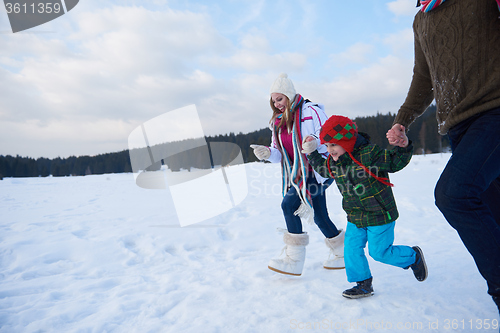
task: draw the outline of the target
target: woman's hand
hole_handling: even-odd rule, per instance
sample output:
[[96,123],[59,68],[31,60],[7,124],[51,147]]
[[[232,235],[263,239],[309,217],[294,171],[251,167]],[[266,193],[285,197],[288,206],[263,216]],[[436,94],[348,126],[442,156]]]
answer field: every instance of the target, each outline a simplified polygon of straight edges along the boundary
[[266,146],[252,144],[250,146],[253,150],[255,156],[260,160],[267,160],[270,156],[271,155],[270,148]]
[[317,142],[315,138],[311,136],[306,136],[303,141],[302,144],[302,151],[300,151],[304,154],[309,154],[316,150],[317,148]]

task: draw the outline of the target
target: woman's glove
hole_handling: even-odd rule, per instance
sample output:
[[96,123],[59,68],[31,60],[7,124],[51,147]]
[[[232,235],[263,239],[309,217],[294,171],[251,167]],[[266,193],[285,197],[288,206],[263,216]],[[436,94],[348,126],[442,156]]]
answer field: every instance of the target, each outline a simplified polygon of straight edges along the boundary
[[270,157],[271,153],[269,147],[265,146],[251,144],[250,146],[253,150],[255,156],[260,160],[266,160]]
[[311,136],[306,136],[308,137],[305,137],[302,143],[302,151],[300,151],[304,154],[309,154],[316,150],[317,148],[317,142],[315,138]]

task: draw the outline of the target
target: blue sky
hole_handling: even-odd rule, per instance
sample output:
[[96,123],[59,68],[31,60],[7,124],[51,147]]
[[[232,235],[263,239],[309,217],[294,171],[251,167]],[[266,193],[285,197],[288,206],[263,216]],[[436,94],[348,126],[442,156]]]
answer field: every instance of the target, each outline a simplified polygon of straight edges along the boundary
[[0,155],[17,155],[35,157],[61,157],[99,154],[127,149],[127,136],[145,121],[178,108],[195,103],[206,135],[248,132],[266,127],[271,113],[269,106],[269,87],[280,72],[286,72],[294,82],[297,92],[315,102],[324,104],[328,115],[341,114],[352,117],[391,112],[395,113],[403,102],[411,80],[413,61],[413,37],[411,27],[416,10],[414,0],[306,1],[194,1],[130,0],[110,1],[82,0],[74,9],[58,19],[26,31],[12,34],[4,7],[0,11]]

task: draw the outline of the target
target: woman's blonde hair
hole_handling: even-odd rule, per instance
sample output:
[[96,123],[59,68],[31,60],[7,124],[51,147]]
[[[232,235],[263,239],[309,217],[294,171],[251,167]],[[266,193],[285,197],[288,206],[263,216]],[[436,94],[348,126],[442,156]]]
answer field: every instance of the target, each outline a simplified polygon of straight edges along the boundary
[[278,127],[282,127],[286,125],[286,128],[290,131],[291,131],[293,123],[294,118],[292,113],[289,111],[291,111],[292,103],[288,97],[284,95],[284,96],[287,100],[286,106],[284,111],[282,112],[274,106],[274,103],[271,97],[270,100],[270,105],[273,112],[270,122],[271,126],[275,125],[276,120],[281,113],[282,115],[281,120],[279,124],[278,123]]

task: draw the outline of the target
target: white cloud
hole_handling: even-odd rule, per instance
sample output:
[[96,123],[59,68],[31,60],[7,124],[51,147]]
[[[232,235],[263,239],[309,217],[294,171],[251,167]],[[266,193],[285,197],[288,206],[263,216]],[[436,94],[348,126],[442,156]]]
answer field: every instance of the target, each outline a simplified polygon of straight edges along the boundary
[[356,43],[343,52],[338,54],[331,55],[330,58],[333,63],[337,66],[344,66],[347,64],[361,64],[365,63],[369,60],[368,58],[370,54],[374,51],[374,46],[369,44],[361,43]]
[[288,52],[276,54],[269,54],[256,50],[241,50],[227,59],[220,59],[210,62],[215,66],[218,62],[220,66],[228,67],[232,67],[246,70],[247,71],[256,71],[269,70],[275,68],[287,68],[290,70],[299,71],[303,69],[307,63],[307,58],[304,54],[296,53],[290,53]]
[[372,115],[376,112],[386,113],[389,112],[396,113],[404,100],[412,77],[412,60],[408,59],[403,59],[392,56],[388,56],[379,60],[378,62],[372,65],[361,69],[348,76],[335,78],[334,80],[325,82],[317,82],[306,84],[302,83],[305,96],[316,102],[320,102],[325,104],[328,115],[337,114],[342,114],[350,117],[365,116]]
[[392,53],[399,56],[404,57],[408,55],[413,55],[414,45],[414,36],[412,28],[408,28],[386,36],[383,41],[386,45],[390,46]]
[[[133,7],[128,8],[114,7],[93,13],[84,13],[79,18],[80,30],[71,37],[72,41],[80,43],[78,49],[69,56],[61,54],[50,59],[40,58],[31,58],[25,61],[21,74],[26,81],[34,84],[43,98],[57,95],[61,96],[61,106],[66,107],[66,112],[77,112],[88,116],[101,114],[104,106],[110,112],[123,112],[124,106],[142,104],[136,93],[143,91],[140,78],[145,76],[169,78],[175,78],[175,85],[181,80],[189,81],[192,73],[191,64],[201,54],[212,53],[225,47],[228,43],[211,25],[208,18],[202,15],[183,12],[155,12]],[[67,109],[71,105],[71,110]]]
[[264,52],[267,52],[271,50],[269,41],[262,35],[255,32],[246,35],[242,38],[241,42],[241,46],[245,49],[249,50],[251,49],[255,49],[260,50]]
[[417,8],[416,10],[416,1],[414,0],[397,0],[387,3],[387,6],[389,10],[397,16],[411,16],[415,15],[418,10]]
[[244,26],[251,23],[256,19],[262,16],[262,12],[266,3],[266,0],[252,0],[246,1],[243,5],[244,10],[240,13],[239,11],[237,14],[237,20],[234,20],[235,25],[233,27],[233,31],[238,31]]
[[[86,141],[89,146],[93,145],[92,136],[78,134],[92,134],[96,129],[123,134],[116,124],[123,121],[135,124],[162,113],[189,104],[196,103],[218,90],[211,75],[196,69],[197,57],[222,51],[230,47],[230,43],[218,33],[206,15],[170,10],[162,12],[150,11],[140,7],[113,7],[92,12],[85,12],[75,16],[78,28],[64,43],[56,38],[61,36],[27,34],[23,35],[0,35],[8,47],[0,50],[0,85],[2,98],[0,102],[0,131],[7,137],[16,138],[15,133],[8,129],[17,128],[19,139],[9,140],[8,150],[2,147],[2,154],[24,151],[28,154],[36,154],[36,149],[29,149],[21,141],[37,142],[55,140],[64,136],[68,142]],[[74,154],[68,150],[60,154]]]
[[307,55],[296,52],[284,52],[272,53],[273,48],[271,47],[270,42],[261,32],[254,31],[250,34],[244,35],[239,42],[239,47],[234,49],[231,55],[225,58],[222,54],[214,54],[213,56],[203,58],[203,64],[219,68],[229,68],[251,72],[260,71],[272,71],[278,68],[288,68],[288,70],[294,70],[301,71],[307,64]]

